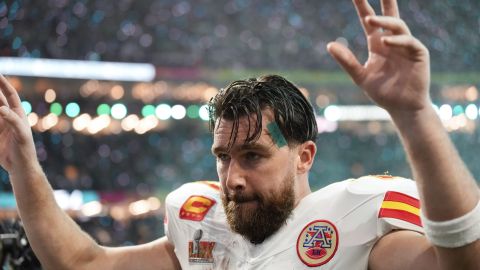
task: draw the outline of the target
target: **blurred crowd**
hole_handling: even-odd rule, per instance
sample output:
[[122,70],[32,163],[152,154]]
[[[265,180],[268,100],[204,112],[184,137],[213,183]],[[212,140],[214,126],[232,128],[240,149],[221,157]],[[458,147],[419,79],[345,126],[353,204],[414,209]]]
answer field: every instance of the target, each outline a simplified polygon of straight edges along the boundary
[[[213,140],[204,122],[197,120],[183,120],[176,123],[170,129],[160,132],[151,132],[141,135],[130,132],[124,132],[118,135],[98,136],[82,135],[76,132],[60,133],[53,132],[35,133],[35,137],[38,157],[54,189],[75,190],[118,191],[131,192],[143,197],[160,192],[165,194],[184,183],[195,180],[217,180],[215,160],[209,149]],[[318,151],[315,163],[311,172],[311,183],[313,187],[319,188],[335,181],[367,174],[390,174],[411,177],[403,149],[395,133],[382,131],[389,128],[379,126],[375,134],[340,129],[332,133],[321,133],[317,141]],[[480,158],[476,151],[470,151],[480,142],[480,133],[476,130],[472,133],[450,133],[465,161],[477,178],[480,176],[480,168],[476,165]],[[10,185],[5,173],[0,173],[1,182],[0,190],[10,191]],[[386,123],[372,122],[378,125],[391,125]]]
[[158,216],[151,215],[147,216],[137,217],[122,221],[116,220],[109,216],[102,216],[85,219],[75,219],[81,228],[87,232],[99,243],[106,246],[125,246],[137,244],[143,244],[162,237],[164,233],[163,216],[157,215]]
[[[350,0],[327,1],[289,0],[261,1],[257,0],[199,1],[149,0],[142,1],[126,0],[49,0],[43,1],[11,0],[0,2],[0,56],[134,62],[146,62],[165,68],[260,69],[285,70],[293,69],[338,70],[337,64],[326,54],[326,43],[332,40],[339,40],[358,52],[361,59],[366,59],[366,42]],[[148,132],[142,135],[127,131],[114,135],[85,135],[72,130],[67,132],[35,132],[34,136],[39,159],[54,189],[132,192],[141,197],[171,191],[183,183],[194,180],[216,180],[215,160],[210,153],[212,138],[204,121],[187,119],[170,123],[169,128],[158,132]],[[413,33],[431,49],[433,71],[478,71],[480,60],[480,20],[478,16],[480,0],[444,0],[432,1],[408,0],[399,2],[402,15],[409,24]],[[315,189],[336,181],[368,174],[388,174],[412,177],[403,150],[390,124],[383,122],[372,122],[373,132],[360,132],[354,128],[339,129],[333,133],[323,133],[319,135],[317,160],[311,172],[311,185]],[[118,221],[107,215],[85,219],[80,218],[76,221],[101,243],[108,245],[125,245],[141,243],[155,239],[163,234],[162,216],[149,215],[130,218],[126,221]],[[476,177],[480,177],[479,157],[474,150],[480,142],[480,132],[476,129],[469,132],[452,133],[452,137],[465,161]],[[74,90],[63,88],[63,96],[78,98],[78,81],[64,82]],[[0,191],[10,192],[11,188],[7,174],[0,167]],[[88,107],[93,97],[84,95],[79,102],[81,106]],[[360,103],[346,94],[337,98],[344,102]],[[311,102],[319,106],[318,96],[311,96]],[[35,92],[47,89],[37,82]],[[379,1],[370,1],[379,10]],[[443,86],[436,86],[438,96]],[[22,93],[26,96],[39,93]]]
[[[81,135],[75,133],[59,134],[49,133],[35,134],[38,155],[45,171],[54,189],[63,189],[71,191],[75,189],[105,191],[121,190],[145,197],[155,193],[165,194],[183,183],[194,180],[216,180],[215,160],[210,153],[211,138],[205,126],[182,120],[173,130],[160,133],[151,132],[144,135],[125,133],[118,135],[96,137]],[[367,134],[357,134],[351,131],[338,130],[334,133],[319,134],[317,160],[310,174],[310,181],[314,190],[336,181],[368,174],[388,174],[412,177],[406,160],[404,152],[396,135],[391,133]],[[109,214],[85,218],[77,217],[76,222],[100,243],[111,246],[138,244],[153,240],[163,235],[163,211],[148,215],[132,216],[123,220],[114,219]],[[480,159],[477,151],[471,151],[480,143],[480,133],[451,133],[452,137],[465,161],[478,180],[480,169],[477,165]],[[11,189],[5,174],[0,172],[1,183],[0,190],[7,191]]]
[[[0,56],[9,56],[137,62],[149,62],[157,66],[178,67],[242,68],[305,69],[338,69],[337,65],[326,54],[325,43],[338,39],[346,43],[364,59],[366,55],[365,40],[350,0],[325,1],[291,0],[262,1],[256,0],[200,0],[196,1],[152,0],[139,1],[129,0],[112,1],[108,0],[50,0],[42,1],[13,0],[0,2]],[[476,0],[453,1],[449,0],[428,1],[416,0],[399,1],[402,17],[408,22],[413,33],[431,49],[434,71],[474,70],[480,61],[480,53],[476,48],[480,42],[478,13],[480,9],[480,2]],[[370,1],[379,12],[379,1]]]

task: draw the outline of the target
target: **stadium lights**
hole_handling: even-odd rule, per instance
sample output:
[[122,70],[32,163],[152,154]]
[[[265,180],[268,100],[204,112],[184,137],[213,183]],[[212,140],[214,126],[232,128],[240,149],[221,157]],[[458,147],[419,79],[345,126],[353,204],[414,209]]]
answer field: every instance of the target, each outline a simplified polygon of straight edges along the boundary
[[29,124],[31,127],[35,126],[38,122],[39,118],[37,114],[33,112],[28,114],[27,119],[29,123]]
[[140,120],[136,127],[134,129],[137,134],[144,134],[152,129],[154,129],[158,124],[158,120],[154,115],[150,115]]
[[439,110],[439,114],[440,118],[444,121],[451,119],[453,115],[453,111],[451,106],[447,104],[444,104],[440,106]]
[[93,118],[88,126],[86,127],[88,132],[91,134],[95,134],[106,128],[110,125],[111,121],[111,120],[110,116],[106,115],[100,115],[100,116]]
[[465,115],[466,115],[468,119],[473,120],[474,120],[478,118],[478,110],[476,105],[474,104],[470,104],[466,107],[465,111]]
[[141,112],[143,117],[146,117],[151,115],[155,115],[155,106],[151,105],[146,105],[143,107]]
[[154,65],[147,63],[132,63],[110,62],[89,61],[75,60],[43,59],[39,58],[4,57],[0,57],[0,74],[9,75],[39,77],[61,78],[80,79],[92,79],[118,81],[138,81],[142,82],[151,81],[155,78],[156,71]]
[[330,121],[366,121],[385,120],[389,120],[390,118],[387,112],[383,109],[379,107],[371,105],[340,106],[330,105],[325,110],[324,114],[326,119]]
[[44,96],[45,100],[47,103],[51,103],[55,101],[56,97],[56,92],[52,89],[48,89],[47,91],[46,89]]
[[453,108],[453,115],[455,116],[459,115],[464,114],[464,111],[462,106],[460,105],[455,105]]
[[48,130],[55,126],[58,122],[58,117],[56,114],[52,113],[50,113],[42,119],[42,127],[44,130]]
[[101,203],[97,201],[93,201],[85,204],[81,207],[81,211],[84,216],[89,217],[96,216],[102,213],[103,207]]
[[116,103],[118,104],[114,104],[111,108],[111,114],[114,119],[120,120],[124,118],[127,114],[127,109],[125,105],[121,103]]
[[134,202],[130,203],[129,208],[130,213],[133,215],[140,215],[148,213],[150,210],[150,206],[148,201],[146,200],[141,200]]
[[21,104],[25,112],[26,115],[27,113],[27,115],[31,113],[32,111],[32,106],[30,102],[26,101],[22,101]]
[[111,111],[110,105],[102,103],[104,104],[100,104],[97,108],[97,114],[100,115],[109,115]]
[[171,116],[171,109],[170,105],[166,104],[160,104],[156,107],[155,112],[156,116],[161,120],[168,120]]
[[186,114],[186,110],[184,106],[180,105],[174,105],[171,109],[171,116],[173,119],[180,120],[184,118]]
[[[144,134],[152,130],[165,128],[163,121],[174,120],[181,120],[186,118],[208,121],[209,117],[208,105],[190,105],[186,106],[178,104],[172,106],[164,103],[155,106],[151,104],[144,105],[139,113],[130,113],[126,105],[121,103],[110,105],[103,103],[97,107],[96,114],[80,113],[82,110],[77,102],[69,102],[65,107],[58,102],[51,102],[48,115],[40,115],[34,112],[32,104],[27,101],[22,101],[22,106],[27,115],[28,122],[36,131],[43,132],[51,129],[64,133],[73,128],[75,131],[93,134],[101,132],[112,134],[117,134],[123,131],[128,132],[133,131],[138,134]],[[386,111],[376,106],[370,105],[330,105],[317,115],[318,133],[337,131],[340,122],[363,121],[389,121],[390,117]],[[431,104],[449,131],[476,126],[475,120],[480,119],[480,109],[478,105],[472,103],[467,105],[455,105],[443,104],[439,105]]]
[[199,117],[199,108],[201,108],[197,105],[190,105],[189,107],[188,105],[187,112],[187,116],[192,119],[195,119]]
[[130,131],[134,129],[138,124],[139,122],[139,117],[133,113],[122,120],[121,125],[122,129],[125,131]]
[[65,108],[65,112],[68,117],[73,118],[79,115],[80,111],[80,105],[79,107],[78,103],[72,102],[70,103],[68,103]]
[[73,127],[76,131],[80,131],[86,128],[90,125],[91,120],[91,116],[88,114],[84,113],[74,119],[73,123]]
[[161,207],[161,203],[159,199],[155,197],[149,197],[148,199],[144,199],[133,202],[129,204],[129,210],[130,214],[135,215],[140,215],[145,214],[151,211],[155,211],[159,209]]
[[202,105],[199,110],[199,115],[202,120],[207,121],[209,120],[209,114],[208,105]]
[[60,116],[62,113],[63,109],[61,104],[57,102],[53,103],[52,103],[50,107],[50,112],[58,116]]

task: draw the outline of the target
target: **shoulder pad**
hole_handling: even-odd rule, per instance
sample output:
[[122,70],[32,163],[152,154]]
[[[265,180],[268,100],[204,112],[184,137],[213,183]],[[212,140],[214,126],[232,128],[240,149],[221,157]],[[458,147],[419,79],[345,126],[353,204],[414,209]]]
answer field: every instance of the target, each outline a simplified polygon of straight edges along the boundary
[[350,193],[357,194],[366,194],[364,195],[373,194],[379,194],[391,190],[402,192],[411,193],[414,189],[416,194],[416,186],[414,181],[410,179],[405,178],[396,176],[382,175],[369,175],[354,179],[348,179],[347,189]]
[[379,199],[377,208],[378,210],[378,231],[381,236],[392,230],[404,229],[416,231],[422,233],[423,231],[420,216],[420,203],[418,197],[418,193],[416,185],[413,180],[401,177],[382,175],[370,175],[356,179],[352,179],[347,187],[348,191],[355,194],[374,195]]
[[220,186],[219,182],[213,181],[197,181],[193,182],[186,183],[181,186],[175,190],[169,193],[166,199],[167,203],[175,204],[175,202],[178,199],[183,202],[185,198],[186,198],[192,195],[204,196],[219,197],[220,190]]
[[202,221],[212,207],[220,201],[220,186],[218,182],[210,181],[198,181],[196,182],[186,183],[168,195],[165,201],[166,210],[171,213],[175,213],[178,212],[178,217],[181,219],[196,221]]

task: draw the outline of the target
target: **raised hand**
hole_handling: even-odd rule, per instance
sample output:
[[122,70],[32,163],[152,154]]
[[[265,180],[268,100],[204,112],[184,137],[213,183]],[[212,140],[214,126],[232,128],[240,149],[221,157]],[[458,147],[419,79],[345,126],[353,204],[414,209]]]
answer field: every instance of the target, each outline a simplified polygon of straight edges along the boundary
[[373,101],[391,113],[405,111],[412,112],[423,109],[430,105],[429,90],[430,79],[429,60],[429,53],[423,44],[411,35],[410,31],[404,21],[400,19],[396,0],[381,0],[383,16],[377,16],[367,0],[353,0],[361,23],[367,39],[369,53],[367,61],[362,65],[348,48],[337,42],[328,43],[328,51],[342,67]]
[[0,165],[9,172],[10,175],[22,173],[34,168],[38,163],[31,131],[30,126],[28,122],[19,97],[17,92],[4,76],[0,75],[0,161]]

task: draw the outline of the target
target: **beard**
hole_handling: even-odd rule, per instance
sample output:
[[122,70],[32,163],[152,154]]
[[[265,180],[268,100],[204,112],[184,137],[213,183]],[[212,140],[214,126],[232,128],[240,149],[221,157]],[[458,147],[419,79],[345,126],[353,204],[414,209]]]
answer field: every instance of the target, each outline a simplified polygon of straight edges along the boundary
[[253,244],[260,244],[267,238],[279,230],[284,225],[294,209],[295,199],[295,195],[293,185],[294,178],[292,174],[288,174],[285,178],[279,191],[269,194],[269,196],[262,196],[259,194],[252,194],[248,195],[242,192],[235,193],[229,196],[223,192],[222,201],[225,211],[228,223],[230,227],[234,232],[238,233],[247,239]]

